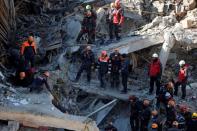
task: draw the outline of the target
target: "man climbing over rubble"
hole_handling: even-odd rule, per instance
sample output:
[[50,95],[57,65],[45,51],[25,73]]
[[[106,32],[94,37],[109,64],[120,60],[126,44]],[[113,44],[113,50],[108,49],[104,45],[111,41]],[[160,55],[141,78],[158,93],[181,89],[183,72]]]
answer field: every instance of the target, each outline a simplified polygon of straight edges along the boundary
[[51,92],[51,90],[47,80],[48,78],[49,76],[50,78],[50,73],[47,71],[44,72],[44,73],[39,76],[35,78],[34,78],[33,82],[30,86],[30,92],[37,91],[35,92],[39,93],[44,89],[44,85],[47,89],[47,90]]
[[87,5],[86,8],[86,12],[85,10],[84,17],[82,23],[82,27],[80,33],[79,33],[77,38],[76,41],[79,42],[81,38],[84,34],[88,34],[88,44],[93,44],[93,43],[95,40],[96,24],[97,15],[95,11],[94,11],[90,5]]
[[30,67],[34,67],[35,65],[35,56],[37,52],[36,51],[36,44],[34,40],[34,37],[33,36],[29,36],[27,41],[25,41],[22,45],[20,52],[21,53],[21,57],[24,57],[25,61],[25,68],[28,69],[29,69],[29,65],[30,63]]
[[113,11],[113,19],[114,33],[116,37],[116,40],[120,40],[121,36],[120,35],[121,31],[121,27],[124,21],[124,12],[120,4],[120,0],[116,0],[115,3],[115,9]]
[[109,72],[107,72],[111,74],[110,78],[111,80],[111,87],[114,88],[114,86],[117,87],[119,86],[120,80],[119,75],[120,77],[121,65],[121,60],[122,60],[120,52],[119,54],[119,49],[116,48],[113,53],[110,54],[109,67]]
[[107,13],[106,17],[106,21],[108,25],[109,31],[109,35],[111,42],[113,39],[113,32],[114,28],[113,19],[113,13],[115,9],[115,3],[114,2],[110,4],[110,8]]
[[152,56],[152,58],[153,58],[149,68],[149,72],[148,72],[150,79],[150,85],[149,94],[152,94],[154,88],[154,84],[156,83],[156,87],[157,87],[156,91],[156,95],[160,94],[159,93],[160,87],[160,83],[162,72],[162,65],[158,57],[158,54],[154,53]]
[[128,54],[122,54],[121,70],[121,72],[122,82],[123,88],[121,92],[123,93],[127,93],[127,85],[129,73],[129,69],[130,61],[127,55]]
[[186,95],[186,91],[187,77],[187,72],[188,64],[187,66],[184,60],[181,60],[179,63],[180,68],[178,76],[178,80],[175,84],[175,88],[174,95],[176,95],[177,97],[178,93],[178,88],[181,84],[182,96],[182,97],[180,98],[185,99]]
[[75,79],[75,83],[76,82],[80,79],[81,73],[85,70],[87,74],[87,82],[89,83],[91,79],[91,69],[95,62],[95,59],[94,54],[91,49],[91,46],[87,46],[85,50],[82,52],[81,57],[81,62],[82,62],[79,70]]
[[98,77],[100,81],[100,87],[103,88],[105,87],[105,82],[104,82],[106,74],[107,74],[108,70],[109,57],[108,56],[106,51],[104,49],[101,53],[101,54],[98,59],[97,66],[99,73]]

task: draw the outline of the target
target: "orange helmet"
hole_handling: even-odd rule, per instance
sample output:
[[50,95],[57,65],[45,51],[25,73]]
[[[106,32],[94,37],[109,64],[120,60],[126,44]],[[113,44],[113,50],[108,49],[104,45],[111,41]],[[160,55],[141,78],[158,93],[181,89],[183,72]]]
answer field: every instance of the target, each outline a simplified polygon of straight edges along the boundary
[[106,56],[107,55],[107,51],[103,50],[101,53],[102,56]]
[[20,72],[19,77],[20,75],[20,79],[24,79],[26,75],[25,72]]
[[157,129],[158,128],[158,124],[156,123],[152,123],[151,127],[153,128],[151,129]]

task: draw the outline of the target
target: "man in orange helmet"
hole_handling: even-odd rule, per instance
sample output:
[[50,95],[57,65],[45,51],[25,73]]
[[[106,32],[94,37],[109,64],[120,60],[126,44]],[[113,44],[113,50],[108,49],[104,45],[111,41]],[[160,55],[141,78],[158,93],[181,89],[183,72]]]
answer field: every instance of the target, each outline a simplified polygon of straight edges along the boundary
[[21,51],[20,49],[21,56],[24,56],[25,60],[25,64],[26,68],[30,66],[28,66],[30,62],[32,68],[33,67],[35,66],[35,62],[36,48],[36,42],[35,44],[33,36],[29,36],[27,41],[26,41],[22,44]]

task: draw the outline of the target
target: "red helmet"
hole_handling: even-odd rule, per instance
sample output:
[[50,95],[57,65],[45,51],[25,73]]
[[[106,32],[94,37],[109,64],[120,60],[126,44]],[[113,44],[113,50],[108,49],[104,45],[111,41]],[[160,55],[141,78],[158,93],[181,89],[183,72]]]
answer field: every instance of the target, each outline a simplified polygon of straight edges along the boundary
[[101,53],[101,55],[106,56],[107,55],[107,51],[103,50]]
[[120,7],[120,0],[115,0],[115,5],[116,7]]

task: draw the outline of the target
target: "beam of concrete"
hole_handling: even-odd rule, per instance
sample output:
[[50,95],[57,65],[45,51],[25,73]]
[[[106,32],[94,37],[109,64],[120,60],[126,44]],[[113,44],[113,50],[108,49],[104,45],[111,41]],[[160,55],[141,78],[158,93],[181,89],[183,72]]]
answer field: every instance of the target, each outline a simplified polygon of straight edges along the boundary
[[105,49],[109,53],[110,53],[116,48],[118,48],[120,51],[120,53],[128,53],[126,54],[130,53],[146,48],[163,43],[164,42],[164,38],[159,34],[153,34],[155,35],[143,36],[136,36],[124,38],[119,41],[120,42],[112,43],[109,45],[100,46],[99,49],[98,48],[94,51],[98,50],[100,52],[97,53],[100,53],[101,50]]
[[[3,120],[11,120],[16,121],[22,124],[27,125],[31,127],[38,127],[43,126],[48,127],[61,128],[70,130],[81,131],[87,128],[91,131],[100,131],[97,127],[95,122],[91,120],[86,117],[78,116],[67,114],[65,114],[59,111],[51,102],[53,98],[48,93],[44,92],[40,94],[37,94],[21,93],[20,99],[14,98],[13,102],[12,99],[8,100],[10,104],[5,106],[0,105],[0,119]],[[21,102],[21,98],[23,98],[23,100],[27,100],[28,102],[22,104]],[[17,102],[19,104],[13,104]],[[87,121],[91,121],[87,123],[86,124]]]

